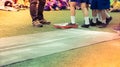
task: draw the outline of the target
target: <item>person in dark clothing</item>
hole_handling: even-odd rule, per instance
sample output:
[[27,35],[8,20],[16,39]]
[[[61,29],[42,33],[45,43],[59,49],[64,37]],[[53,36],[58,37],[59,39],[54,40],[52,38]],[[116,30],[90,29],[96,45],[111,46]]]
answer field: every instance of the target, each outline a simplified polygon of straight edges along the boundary
[[50,22],[46,21],[44,18],[43,13],[44,7],[46,0],[30,0],[30,13],[32,20],[32,22],[33,26],[38,27],[43,27],[44,24],[50,24]]

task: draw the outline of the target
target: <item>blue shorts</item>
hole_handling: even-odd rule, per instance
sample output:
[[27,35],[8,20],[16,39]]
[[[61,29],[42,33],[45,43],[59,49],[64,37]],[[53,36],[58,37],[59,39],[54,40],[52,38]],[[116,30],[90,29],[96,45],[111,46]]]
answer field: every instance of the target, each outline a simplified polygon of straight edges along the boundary
[[92,10],[95,9],[101,10],[105,9],[109,9],[110,7],[110,0],[92,0],[91,4],[91,8]]
[[90,5],[92,2],[92,0],[89,0]]
[[89,4],[90,1],[88,0],[70,0],[70,2],[74,2],[85,3]]
[[78,0],[68,0],[71,2],[81,2]]

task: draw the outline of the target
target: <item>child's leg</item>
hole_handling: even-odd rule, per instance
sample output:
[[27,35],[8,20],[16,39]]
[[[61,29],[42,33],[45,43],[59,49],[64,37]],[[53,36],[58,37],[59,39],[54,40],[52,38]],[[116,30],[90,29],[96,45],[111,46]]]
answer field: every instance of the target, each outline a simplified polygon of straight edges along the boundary
[[89,13],[87,8],[87,4],[85,3],[81,3],[81,8],[84,16],[85,24],[85,25],[89,25]]
[[107,26],[106,19],[107,18],[104,8],[103,10],[99,10],[99,11],[101,15],[102,19],[101,23],[102,22],[103,23],[99,25],[99,28],[105,28]]
[[89,19],[89,14],[87,6],[87,2],[81,2],[81,7],[83,14],[85,22],[81,27],[88,28],[89,28],[90,24]]
[[78,28],[78,26],[75,21],[75,13],[76,15],[75,9],[77,0],[70,0],[70,13],[71,17],[70,15],[71,19],[71,22],[66,24],[63,26],[60,27],[65,27],[65,29],[74,28]]
[[102,18],[101,13],[99,10],[97,14],[98,21],[102,22]]
[[99,10],[100,13],[102,18],[102,23],[105,23],[106,25],[106,20],[107,16],[105,12],[105,10]]
[[107,10],[105,10],[106,16],[106,23],[109,24],[112,19],[112,18],[109,14]]
[[111,17],[108,12],[108,10],[105,10],[105,11],[107,18],[110,18]]
[[92,22],[94,23],[98,22],[96,21],[97,19],[97,15],[98,11],[96,10],[92,10],[92,15],[93,19]]
[[71,19],[71,23],[75,24],[75,13],[76,15],[75,10],[76,2],[70,2],[70,9]]

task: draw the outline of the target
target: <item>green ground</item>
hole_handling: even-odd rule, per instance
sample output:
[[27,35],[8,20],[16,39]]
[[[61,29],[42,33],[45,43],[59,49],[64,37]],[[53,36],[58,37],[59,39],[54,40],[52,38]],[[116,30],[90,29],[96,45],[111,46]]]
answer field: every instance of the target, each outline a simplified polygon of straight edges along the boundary
[[[28,10],[24,10],[26,11],[14,12],[0,11],[0,21],[1,19],[0,24],[0,32],[3,32],[1,33],[0,33],[0,37],[13,36],[17,35],[30,34],[34,33],[43,32],[55,30],[59,30],[54,28],[53,29],[53,25],[47,26],[42,27],[44,28],[38,28],[32,27],[31,22],[32,24],[31,19],[29,13],[29,11]],[[44,12],[45,16],[45,17],[47,20],[52,22],[52,24],[59,23],[70,22],[70,14],[69,10],[67,11],[52,11]],[[107,28],[101,29],[95,27],[91,27],[90,30],[97,30],[104,31],[108,31],[112,32],[111,27],[116,24],[118,24],[120,20],[118,16],[120,15],[120,13],[111,13],[111,14],[113,17],[114,18],[111,23]],[[82,11],[77,11],[76,19],[77,23],[82,24],[83,24],[83,18],[81,12]]]
[[[4,67],[120,67],[120,47],[120,39],[111,41],[108,42],[100,43],[85,47],[75,49],[67,51],[54,54],[46,56],[36,58],[32,59],[17,63],[6,66]],[[57,29],[53,28],[53,25],[47,26],[42,27],[44,28],[40,28],[32,27],[31,22],[31,20],[28,9],[23,11],[18,12],[14,12],[0,11],[0,37],[16,36],[18,35],[31,34],[35,33],[51,31],[55,30],[59,30],[61,29]],[[69,22],[70,20],[70,14],[69,10],[65,11],[54,11],[44,12],[45,16],[46,19],[52,22],[52,24],[56,23],[60,23]],[[81,28],[79,29],[89,30],[102,31],[111,32],[115,33],[114,32],[112,29],[112,28],[114,25],[118,25],[120,21],[119,17],[120,15],[120,13],[110,13],[110,14],[113,18],[113,19],[108,27],[106,28],[101,29],[96,27],[91,27],[88,29]],[[83,17],[81,17],[81,11],[77,11],[76,19],[77,23],[82,24],[83,24]]]

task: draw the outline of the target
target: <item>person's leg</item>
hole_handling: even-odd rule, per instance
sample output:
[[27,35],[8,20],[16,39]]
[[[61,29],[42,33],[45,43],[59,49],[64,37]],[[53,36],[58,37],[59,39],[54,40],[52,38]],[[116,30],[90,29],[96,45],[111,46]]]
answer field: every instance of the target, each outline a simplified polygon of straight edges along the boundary
[[39,0],[30,0],[30,14],[32,18],[32,21],[35,21],[37,18],[37,1]]
[[100,11],[98,11],[97,15],[98,21],[102,22],[100,21],[102,21],[102,17]]
[[70,0],[70,16],[71,22],[66,24],[66,27],[71,28],[78,28],[78,24],[76,24],[75,19],[75,13],[76,15],[75,9],[77,0]]
[[104,9],[100,10],[99,11],[99,12],[102,18],[102,22],[101,20],[102,24],[98,27],[100,28],[103,28],[107,26],[106,21],[106,19],[107,17]]
[[38,9],[38,15],[37,15],[39,20],[45,19],[44,18],[43,14],[45,2],[47,0],[39,0]]
[[90,23],[89,22],[89,13],[87,7],[87,2],[82,2],[81,5],[81,7],[83,14],[85,22],[82,26],[82,27],[87,28],[88,28]]
[[75,13],[76,2],[70,2],[70,13],[71,17],[70,15],[71,21],[72,22],[70,23],[75,24],[75,17],[76,11]]
[[97,24],[97,18],[98,20],[97,15],[98,11],[94,9],[92,11],[92,18],[90,22],[91,27],[92,26],[96,26]]
[[101,1],[97,0],[100,2],[98,2],[99,10],[100,13],[102,18],[102,25],[101,23],[100,28],[103,28],[105,27],[109,24],[110,20],[109,22],[107,21],[106,20],[106,19],[108,15],[106,14],[106,10],[110,8],[110,2],[105,0]]
[[99,25],[98,18],[99,18],[98,13],[98,9],[97,11],[98,7],[97,0],[92,0],[91,3],[91,7],[90,7],[92,11],[92,18],[90,24],[92,26],[94,26]]
[[109,18],[111,17],[109,13],[110,7],[110,0],[108,0],[107,2],[106,0],[106,5],[105,10],[106,8],[105,12],[108,19]]
[[110,14],[109,15],[108,10],[105,10],[106,15],[107,19],[106,17],[106,23],[109,24],[112,19],[112,15],[111,17]]
[[85,3],[81,3],[81,7],[84,17],[88,17],[89,15],[87,7],[87,4]]
[[43,13],[46,0],[39,0],[38,6],[37,17],[38,18],[40,23],[49,25],[51,23],[47,21],[44,19],[44,17]]
[[107,18],[110,18],[111,17],[109,13],[109,10],[105,10],[105,12],[107,16]]
[[107,16],[105,12],[107,10],[99,10],[101,14],[102,20],[102,22],[106,24],[106,20]]
[[32,20],[32,22],[33,26],[38,27],[42,27],[44,26],[40,23],[39,22],[37,16],[37,11],[38,13],[37,8],[38,10],[37,6],[38,0],[30,0],[30,13]]

